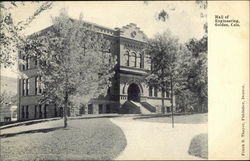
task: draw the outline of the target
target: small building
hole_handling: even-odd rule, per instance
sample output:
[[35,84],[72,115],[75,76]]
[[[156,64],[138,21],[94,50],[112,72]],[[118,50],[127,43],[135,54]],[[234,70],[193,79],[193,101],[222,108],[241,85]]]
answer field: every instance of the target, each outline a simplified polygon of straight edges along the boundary
[[[152,86],[148,87],[143,81],[145,79],[145,75],[151,70],[151,66],[149,62],[149,59],[142,50],[146,43],[147,38],[143,31],[133,23],[127,25],[120,28],[113,29],[87,22],[88,23],[93,25],[99,32],[103,34],[105,38],[111,42],[110,52],[117,57],[117,65],[115,70],[115,74],[112,80],[112,86],[108,89],[107,96],[91,99],[88,105],[81,107],[79,111],[80,114],[91,114],[114,113],[154,113],[161,112],[161,94],[157,87]],[[52,104],[39,104],[38,102],[41,96],[42,90],[39,84],[41,80],[41,76],[38,75],[38,69],[39,63],[34,57],[32,58],[21,56],[21,57],[26,63],[19,66],[20,71],[27,75],[28,79],[18,79],[18,95],[19,99],[18,110],[18,120],[36,119],[40,118],[57,117],[63,115],[62,107],[58,107]],[[166,111],[170,112],[170,96],[169,91],[165,91],[165,99]]]

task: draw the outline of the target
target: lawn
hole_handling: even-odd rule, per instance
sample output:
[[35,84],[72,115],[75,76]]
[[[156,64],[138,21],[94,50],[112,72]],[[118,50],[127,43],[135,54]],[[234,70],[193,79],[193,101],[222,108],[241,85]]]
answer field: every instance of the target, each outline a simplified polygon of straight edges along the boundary
[[[174,123],[191,124],[206,124],[208,120],[207,117],[208,117],[206,112],[205,114],[197,114],[179,115],[174,115]],[[146,121],[153,122],[172,123],[172,119],[171,114],[164,114],[166,115],[160,114],[153,114],[149,115],[145,115],[139,116],[134,117],[134,120]]]
[[0,137],[1,137],[1,159],[4,160],[109,160],[114,158],[119,155],[121,151],[123,151],[126,145],[126,139],[120,128],[115,125],[107,118],[79,118],[75,120],[69,120],[69,125],[66,129],[62,127],[64,121],[60,120],[52,121],[25,126],[13,127],[9,129],[2,130]]

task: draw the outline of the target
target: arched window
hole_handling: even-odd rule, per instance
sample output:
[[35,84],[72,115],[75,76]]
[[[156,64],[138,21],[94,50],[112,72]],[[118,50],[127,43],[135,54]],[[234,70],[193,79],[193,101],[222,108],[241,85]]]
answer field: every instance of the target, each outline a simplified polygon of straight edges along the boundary
[[154,96],[157,97],[158,97],[158,89],[155,85],[154,90]]
[[137,56],[137,62],[136,60],[137,65],[135,65],[139,68],[141,68],[141,55],[140,52]]
[[152,96],[152,89],[153,91],[151,84],[149,87],[149,96]]
[[134,52],[132,53],[130,59],[131,57],[130,62],[130,66],[132,67],[136,67],[136,53]]
[[129,56],[129,51],[126,51],[125,55],[124,53],[125,61],[124,62],[126,66],[129,66],[130,63],[129,62],[130,54]]

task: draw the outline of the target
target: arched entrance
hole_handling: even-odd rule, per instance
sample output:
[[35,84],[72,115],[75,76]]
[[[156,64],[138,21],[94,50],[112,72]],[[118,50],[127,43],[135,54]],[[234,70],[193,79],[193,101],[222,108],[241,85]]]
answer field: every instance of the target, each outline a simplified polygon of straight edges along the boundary
[[128,87],[128,100],[131,100],[136,102],[140,102],[140,89],[137,84],[133,83]]

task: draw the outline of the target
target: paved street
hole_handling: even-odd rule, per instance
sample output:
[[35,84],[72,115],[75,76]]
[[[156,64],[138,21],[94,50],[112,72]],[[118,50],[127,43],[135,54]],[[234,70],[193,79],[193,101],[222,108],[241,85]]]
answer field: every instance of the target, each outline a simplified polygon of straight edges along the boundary
[[123,131],[126,137],[127,141],[127,145],[125,149],[120,156],[115,159],[120,160],[154,160],[161,159],[159,160],[174,159],[179,159],[177,160],[183,159],[187,160],[188,159],[201,159],[188,154],[188,149],[192,138],[196,135],[202,133],[207,133],[207,124],[175,124],[174,130],[169,123],[146,122],[142,121],[136,121],[131,118],[112,118],[111,121],[120,127]]

